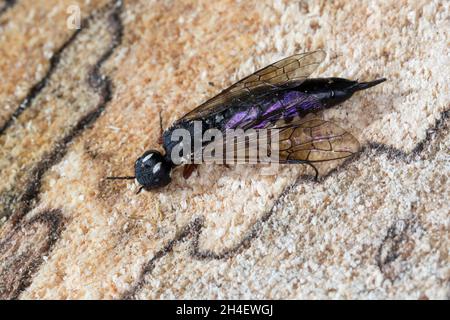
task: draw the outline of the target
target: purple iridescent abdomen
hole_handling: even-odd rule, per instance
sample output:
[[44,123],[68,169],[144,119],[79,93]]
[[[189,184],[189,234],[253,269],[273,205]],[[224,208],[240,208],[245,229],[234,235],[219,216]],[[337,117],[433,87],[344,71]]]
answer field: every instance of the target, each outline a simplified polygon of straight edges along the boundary
[[269,122],[273,122],[283,118],[287,118],[307,113],[307,112],[320,109],[322,105],[314,95],[296,91],[283,91],[273,95],[268,95],[255,102],[253,106],[249,107],[247,106],[241,107],[242,111],[235,111],[228,120],[225,120],[225,129],[241,128],[257,119],[262,119],[260,122],[252,127],[256,129],[265,127]]

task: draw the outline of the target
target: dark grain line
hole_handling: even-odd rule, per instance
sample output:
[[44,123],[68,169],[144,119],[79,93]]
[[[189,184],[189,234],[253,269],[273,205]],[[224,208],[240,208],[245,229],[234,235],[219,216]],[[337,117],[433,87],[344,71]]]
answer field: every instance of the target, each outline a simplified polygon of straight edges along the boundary
[[203,226],[203,218],[197,218],[187,226],[163,247],[160,251],[156,252],[152,259],[149,260],[143,267],[138,280],[136,284],[128,291],[123,294],[121,298],[128,300],[134,299],[136,292],[140,290],[145,284],[145,275],[153,270],[157,261],[173,250],[173,247],[177,244],[197,234],[199,234]]
[[[81,22],[81,27],[75,31],[70,37],[53,55],[50,59],[50,65],[48,70],[44,77],[30,89],[26,97],[22,100],[17,108],[8,119],[4,122],[0,128],[0,135],[4,134],[5,132],[24,111],[30,106],[33,101],[47,85],[51,77],[55,71],[61,59],[62,55],[66,48],[70,46],[84,28],[88,26],[94,15],[92,14]],[[99,76],[99,67],[110,54],[105,54],[97,63],[92,72],[94,79]],[[121,18],[115,13],[113,13],[110,22],[113,27],[117,23],[116,20]],[[122,1],[114,0],[113,5],[117,7],[122,7]],[[92,81],[88,81],[94,88],[101,85],[102,81],[98,81],[95,85]],[[114,48],[118,45],[113,43]],[[121,34],[119,38],[121,39]],[[121,22],[119,22],[120,26]]]
[[448,126],[448,121],[450,118],[450,110],[446,110],[441,113],[439,117],[431,128],[427,130],[425,138],[421,141],[409,152],[405,152],[394,147],[380,143],[370,142],[364,147],[361,153],[364,153],[370,150],[374,151],[378,154],[383,153],[387,155],[389,159],[394,160],[400,160],[406,163],[409,163],[413,161],[423,153],[426,147],[435,137],[441,130]]
[[49,80],[53,74],[57,67],[60,61],[62,54],[67,47],[72,44],[78,35],[81,31],[85,27],[86,21],[83,21],[80,29],[77,29],[70,37],[53,55],[50,60],[50,65],[48,70],[45,76],[37,83],[30,89],[26,97],[22,100],[17,108],[3,124],[0,128],[0,135],[4,134],[5,132],[24,111],[30,106],[33,101],[40,93],[43,89],[48,84]]
[[19,254],[12,255],[5,258],[2,262],[0,273],[0,299],[17,299],[21,293],[31,284],[32,278],[41,265],[44,261],[43,257],[49,254],[59,237],[64,226],[64,219],[59,209],[53,209],[38,214],[25,223],[15,227],[0,243],[0,254],[2,255],[18,243],[26,243],[28,234],[24,230],[31,230],[38,225],[44,225],[47,230],[47,235],[44,243],[40,246],[36,243],[30,243],[28,247]]
[[[23,219],[33,207],[38,200],[43,176],[45,172],[60,161],[68,151],[69,143],[95,122],[102,113],[112,96],[112,85],[110,79],[100,73],[101,66],[111,55],[116,47],[122,42],[123,28],[120,15],[122,10],[122,1],[112,1],[113,9],[108,18],[108,23],[113,36],[109,49],[103,54],[89,72],[87,82],[100,96],[100,101],[96,108],[78,121],[69,133],[55,144],[53,150],[46,155],[42,159],[32,171],[25,191],[20,198],[20,207],[11,217],[12,229],[0,244],[0,253],[5,251],[7,247],[17,243],[23,244],[26,238],[12,241],[13,237],[19,236],[21,231],[28,226],[37,222],[49,224],[44,247],[38,251],[33,251],[34,246],[24,254],[11,255],[7,257],[10,262],[2,265],[3,269],[0,278],[11,281],[1,281],[4,285],[0,284],[0,298],[7,299],[16,299],[31,284],[32,276],[36,273],[43,261],[43,256],[47,254],[59,238],[62,228],[62,215],[60,210],[52,210],[38,215],[23,224]],[[33,100],[42,88],[32,93]],[[75,34],[70,41],[66,43],[66,47],[73,41]],[[41,86],[45,86],[48,80],[48,76]],[[27,262],[27,268],[23,269],[23,262]],[[54,61],[60,61],[58,54]],[[56,62],[51,72],[56,68]]]
[[379,268],[383,273],[384,269],[384,266],[394,261],[398,258],[399,254],[399,248],[402,242],[404,242],[406,238],[406,231],[409,226],[409,221],[401,220],[404,224],[404,227],[399,229],[397,220],[392,226],[388,228],[386,235],[382,241],[382,243],[379,247],[376,257],[377,264]]
[[109,49],[104,53],[92,68],[87,79],[89,85],[99,93],[101,100],[94,110],[82,117],[69,133],[57,142],[52,150],[42,158],[42,160],[31,170],[30,179],[25,188],[25,192],[20,196],[19,201],[20,204],[18,210],[11,215],[11,220],[14,225],[18,223],[32,208],[34,204],[38,201],[43,176],[49,169],[60,161],[67,152],[69,143],[83,132],[87,128],[93,124],[103,112],[107,104],[112,99],[112,87],[111,80],[100,73],[100,69],[103,63],[110,57],[114,50],[121,42],[123,34],[123,28],[120,16],[122,8],[122,1],[113,1],[114,9],[109,18],[109,23],[113,35],[113,39]]
[[[401,274],[406,273],[411,266],[407,263],[405,263],[413,250],[415,246],[414,235],[418,230],[423,232],[423,229],[417,216],[413,216],[407,219],[401,219],[396,221],[388,228],[385,236],[378,247],[375,257],[375,261],[378,268],[385,277],[391,281],[394,281],[400,278]],[[393,264],[394,260],[401,263]]]

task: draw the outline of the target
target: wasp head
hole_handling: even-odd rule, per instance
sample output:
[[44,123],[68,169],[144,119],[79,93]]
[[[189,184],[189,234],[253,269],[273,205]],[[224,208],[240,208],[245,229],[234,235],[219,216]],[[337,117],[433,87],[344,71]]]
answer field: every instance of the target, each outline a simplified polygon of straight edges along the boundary
[[135,165],[135,176],[138,183],[142,185],[143,188],[147,190],[154,189],[166,186],[171,182],[171,178],[170,174],[173,166],[173,164],[162,155],[159,151],[153,150],[148,150],[140,157],[136,160]]

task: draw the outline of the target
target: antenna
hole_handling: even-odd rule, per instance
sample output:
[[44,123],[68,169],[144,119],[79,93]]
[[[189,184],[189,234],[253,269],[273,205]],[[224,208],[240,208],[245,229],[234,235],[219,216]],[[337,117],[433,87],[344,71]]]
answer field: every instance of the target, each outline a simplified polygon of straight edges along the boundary
[[135,176],[118,176],[116,177],[112,176],[110,177],[106,177],[106,179],[113,180],[130,180],[135,179]]
[[[120,176],[116,177],[112,176],[110,177],[106,177],[106,179],[111,180],[130,180],[135,179],[135,176]],[[136,195],[140,193],[143,189],[145,187],[141,186],[136,193]]]
[[160,127],[161,137],[164,131],[163,126],[162,111],[160,108],[159,115],[159,121]]

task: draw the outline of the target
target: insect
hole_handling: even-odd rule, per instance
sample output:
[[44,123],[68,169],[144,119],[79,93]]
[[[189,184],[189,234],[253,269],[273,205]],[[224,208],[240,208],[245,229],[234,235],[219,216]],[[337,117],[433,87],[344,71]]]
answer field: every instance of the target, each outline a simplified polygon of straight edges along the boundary
[[[319,50],[290,56],[259,70],[229,87],[185,115],[162,133],[162,143],[165,153],[154,150],[148,150],[135,161],[135,176],[115,177],[108,177],[108,179],[136,179],[142,189],[151,190],[168,185],[171,181],[171,171],[176,165],[169,156],[178,142],[171,140],[173,131],[181,128],[193,133],[195,120],[202,123],[202,132],[214,128],[222,132],[232,129],[263,129],[279,130],[279,145],[284,147],[279,148],[279,162],[284,164],[301,163],[309,165],[314,169],[317,177],[318,171],[315,164],[349,157],[359,150],[358,139],[335,124],[317,117],[306,117],[317,112],[337,105],[350,98],[355,92],[369,88],[384,82],[385,78],[367,82],[361,82],[340,78],[308,78],[326,57],[325,51]],[[187,164],[183,174],[187,179],[195,165]],[[200,148],[206,147],[204,142]]]

